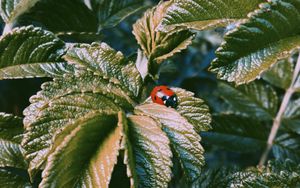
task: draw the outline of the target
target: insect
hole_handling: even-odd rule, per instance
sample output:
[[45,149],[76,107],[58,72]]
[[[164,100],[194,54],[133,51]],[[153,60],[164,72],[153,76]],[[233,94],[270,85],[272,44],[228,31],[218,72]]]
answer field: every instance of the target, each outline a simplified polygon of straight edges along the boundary
[[169,87],[165,86],[157,86],[152,90],[151,94],[151,98],[153,102],[159,104],[164,105],[168,107],[176,108],[178,104],[178,100],[177,96]]

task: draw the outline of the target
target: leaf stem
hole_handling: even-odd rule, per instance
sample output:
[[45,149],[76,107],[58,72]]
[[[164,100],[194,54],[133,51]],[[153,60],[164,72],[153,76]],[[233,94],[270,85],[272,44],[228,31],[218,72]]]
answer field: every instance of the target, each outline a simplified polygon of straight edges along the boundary
[[13,23],[6,23],[4,28],[3,31],[3,35],[7,34],[12,31],[13,25]]
[[267,146],[261,157],[260,161],[258,166],[261,167],[264,165],[268,157],[269,153],[270,152],[274,142],[274,140],[280,127],[282,120],[282,118],[287,107],[291,98],[295,91],[295,90],[294,86],[300,71],[300,54],[299,52],[297,63],[294,71],[293,78],[292,82],[289,88],[287,89],[283,99],[279,110],[273,122],[273,125],[267,142]]

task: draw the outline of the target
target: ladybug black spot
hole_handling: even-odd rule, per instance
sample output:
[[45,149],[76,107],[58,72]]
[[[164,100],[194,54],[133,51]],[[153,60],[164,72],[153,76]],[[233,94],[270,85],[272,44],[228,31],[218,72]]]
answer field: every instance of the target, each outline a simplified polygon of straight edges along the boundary
[[165,105],[168,107],[176,108],[178,104],[178,99],[176,95],[175,94],[173,95],[167,99]]

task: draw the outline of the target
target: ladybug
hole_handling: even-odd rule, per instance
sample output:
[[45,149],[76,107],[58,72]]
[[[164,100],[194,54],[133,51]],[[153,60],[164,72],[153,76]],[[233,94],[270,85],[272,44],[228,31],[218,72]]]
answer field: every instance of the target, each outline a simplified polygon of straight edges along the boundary
[[168,107],[176,108],[178,104],[178,100],[177,96],[169,87],[165,86],[157,86],[152,90],[151,94],[151,98],[153,102],[159,104],[164,105]]

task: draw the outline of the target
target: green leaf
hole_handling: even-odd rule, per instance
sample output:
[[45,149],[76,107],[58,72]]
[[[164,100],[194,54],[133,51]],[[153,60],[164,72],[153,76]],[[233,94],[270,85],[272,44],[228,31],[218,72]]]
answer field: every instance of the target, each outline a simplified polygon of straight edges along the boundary
[[12,115],[1,113],[0,114],[0,168],[7,167],[12,168],[27,169],[27,163],[24,158],[23,155],[24,151],[20,144],[23,134],[23,126],[22,119],[18,117]]
[[119,111],[121,106],[125,110],[130,110],[133,104],[132,100],[116,85],[112,84],[102,78],[91,73],[85,72],[87,73],[78,73],[78,75],[67,75],[63,78],[57,78],[52,82],[47,82],[42,85],[42,90],[30,99],[32,104],[24,111],[25,118],[24,123],[26,131],[22,144],[26,151],[25,155],[29,162],[30,160],[29,169],[34,175],[34,170],[41,168],[49,151],[50,146],[53,142],[51,138],[67,124],[74,121],[90,112],[108,111],[117,112]]
[[178,88],[172,88],[176,94],[179,100],[178,107],[177,105],[176,111],[179,113],[189,121],[194,127],[197,132],[203,131],[207,131],[211,129],[211,124],[210,126],[211,120],[211,116],[209,112],[209,108],[208,107],[202,99],[194,97],[194,93]]
[[17,117],[9,114],[1,113],[0,114],[0,139],[2,139],[10,141],[17,143],[20,143],[22,139],[23,135],[23,125],[22,118]]
[[24,161],[23,152],[24,152],[23,148],[21,148],[20,144],[5,140],[1,139],[0,140],[0,167],[12,167],[24,169],[27,169],[27,164],[25,160]]
[[66,72],[66,69],[72,69],[66,64],[62,63],[63,60],[61,58],[64,53],[64,49],[65,47],[64,42],[55,37],[51,32],[45,31],[39,28],[35,28],[31,26],[27,27],[15,28],[12,32],[5,35],[0,38],[0,79],[8,79],[30,77],[37,77],[52,76],[56,74],[60,74]]
[[[244,117],[238,115],[230,114],[222,114],[213,116],[213,130],[209,132],[203,132],[201,135],[203,139],[206,143],[220,147],[225,149],[229,151],[241,153],[258,152],[263,151],[264,147],[265,148],[269,133],[269,123],[252,118]],[[290,133],[285,133],[278,136],[274,142],[272,149],[273,154],[276,159],[280,160],[288,158],[295,160],[295,161],[300,159],[300,142],[299,135],[294,134]]]
[[250,11],[252,11],[258,7],[259,3],[265,2],[262,0],[212,0],[208,1],[198,0],[175,0],[167,10],[166,14],[162,20],[159,29],[166,32],[172,30],[176,27],[183,27],[191,29],[203,30],[207,29],[211,29],[216,27],[225,26],[230,23],[239,21],[245,19]]
[[300,162],[300,138],[298,134],[290,133],[286,133],[277,137],[274,142],[274,146],[272,148],[272,152],[275,158],[276,159],[280,160],[289,158],[290,159],[294,161]]
[[265,122],[260,122],[255,119],[240,116],[232,114],[222,114],[213,116],[213,120],[212,125],[213,129],[209,132],[203,132],[201,135],[204,141],[209,144],[218,146],[227,150],[240,153],[257,152],[262,151],[265,147],[268,136],[268,130]]
[[31,8],[31,7],[35,5],[35,3],[39,0],[2,0],[0,3],[1,3],[0,8],[0,14],[2,18],[6,23],[10,23],[14,22],[16,18]]
[[289,57],[293,50],[300,47],[299,25],[300,17],[300,5],[298,0],[283,0],[279,1],[271,1],[260,5],[260,9],[250,14],[249,19],[239,26],[226,34],[225,41],[217,51],[216,53],[217,57],[213,62],[210,68],[212,72],[217,73],[218,78],[239,84],[248,83],[261,76],[262,73],[269,69],[270,66],[274,64],[279,60]]
[[285,111],[283,119],[283,123],[286,127],[292,131],[297,133],[300,134],[300,99],[296,99],[298,100],[293,100],[289,102],[287,109]]
[[138,42],[144,53],[151,63],[153,60],[159,63],[179,52],[185,49],[192,43],[193,35],[190,31],[186,30],[176,30],[166,33],[158,32],[157,28],[167,8],[170,4],[170,2],[163,2],[153,8],[148,10],[141,19],[138,20],[133,26],[133,32]]
[[21,25],[30,25],[32,24],[37,26],[41,26],[55,33],[60,32],[97,32],[97,21],[96,17],[88,7],[80,0],[63,0],[65,1],[57,0],[44,0],[40,1],[28,12],[19,17],[18,22]]
[[150,117],[146,116],[140,116],[132,115],[128,117],[128,123],[127,134],[128,136],[125,148],[126,150],[126,155],[125,162],[128,166],[128,174],[131,178],[131,187],[143,187],[147,188],[158,187],[168,187],[168,183],[171,179],[172,154],[171,149],[169,146],[169,139],[161,129],[159,123]]
[[237,87],[224,83],[219,83],[219,91],[222,98],[232,107],[231,109],[234,113],[239,114],[246,116],[253,117],[257,118],[261,120],[272,120],[275,116],[277,112],[278,106],[278,98],[276,93],[272,87],[268,85],[265,85],[259,82],[254,82],[248,85],[244,85]]
[[56,62],[58,63],[39,63],[23,64],[12,66],[7,67],[2,69],[0,69],[0,80],[3,79],[14,79],[27,78],[48,77],[53,78],[57,77],[61,77],[66,73],[73,73],[75,68],[71,65],[65,62],[60,62],[62,63]]
[[146,8],[147,6],[144,5],[144,1],[142,0],[96,0],[96,5],[94,5],[98,16],[99,26],[99,31],[105,28],[110,28],[115,26],[125,19],[127,17],[133,14]]
[[43,179],[39,187],[108,187],[113,168],[117,161],[117,157],[120,146],[122,128],[117,126],[118,120],[117,115],[90,113],[89,114],[66,126],[61,133],[56,136],[52,152],[48,158],[46,167],[42,175]]
[[0,187],[3,188],[30,188],[32,187],[28,178],[25,177],[21,174],[13,170],[2,168],[0,168]]
[[231,175],[232,179],[231,183],[228,186],[235,188],[248,187],[279,187],[283,188],[298,187],[300,186],[300,165],[288,159],[283,162],[277,161],[273,162],[269,162],[265,168],[261,169],[251,168],[247,170],[240,172],[234,173],[236,174]]
[[137,97],[139,93],[142,83],[142,79],[134,63],[129,61],[125,58],[121,52],[117,52],[105,43],[94,43],[90,45],[84,44],[71,48],[64,57],[68,61],[73,64],[80,67],[91,70],[96,74],[110,79],[110,81],[121,86],[123,90],[131,92],[133,96]]
[[202,166],[204,165],[204,157],[203,155],[204,151],[200,143],[201,138],[196,132],[191,124],[174,109],[153,103],[154,104],[147,104],[135,107],[135,113],[139,114],[143,114],[154,118],[161,122],[163,131],[167,134],[171,142],[171,146],[175,152],[176,156],[179,160],[182,168],[187,179],[192,182],[200,176]]
[[216,168],[210,167],[206,167],[205,171],[202,173],[200,178],[194,182],[192,186],[195,187],[207,188],[228,187],[228,185],[231,180],[231,179],[230,175],[239,170],[238,169],[237,167],[227,167],[221,166],[223,167]]
[[292,81],[294,69],[293,63],[287,60],[282,60],[284,61],[280,61],[277,63],[266,72],[263,74],[262,78],[271,84],[275,86],[284,89],[288,89],[286,88],[290,87]]

